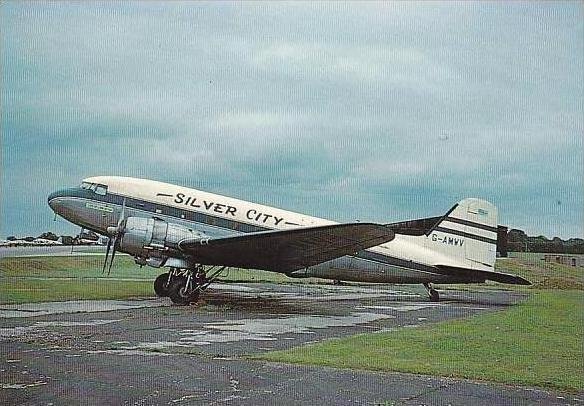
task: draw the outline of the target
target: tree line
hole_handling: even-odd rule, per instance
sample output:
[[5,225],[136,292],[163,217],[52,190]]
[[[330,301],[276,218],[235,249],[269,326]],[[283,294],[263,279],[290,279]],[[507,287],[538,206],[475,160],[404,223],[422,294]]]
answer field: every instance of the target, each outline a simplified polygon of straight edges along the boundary
[[584,239],[580,238],[571,238],[566,240],[556,237],[549,239],[544,236],[529,236],[522,230],[516,229],[512,229],[508,231],[507,240],[507,250],[513,252],[529,252],[546,253],[569,254],[584,254]]

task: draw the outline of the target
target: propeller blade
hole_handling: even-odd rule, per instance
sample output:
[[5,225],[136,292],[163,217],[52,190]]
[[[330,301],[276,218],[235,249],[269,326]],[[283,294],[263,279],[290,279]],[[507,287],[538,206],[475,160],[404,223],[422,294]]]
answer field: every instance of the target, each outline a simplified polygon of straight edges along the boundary
[[107,262],[109,254],[112,244],[112,238],[110,237],[108,237],[107,247],[106,250],[106,254],[102,270],[102,275],[103,273],[104,275],[107,264]]
[[126,199],[126,198],[123,199],[122,210],[120,214],[120,217],[117,224],[117,232],[119,233],[121,231],[120,228],[124,219],[126,219],[125,218]]
[[117,246],[118,241],[118,237],[116,234],[116,236],[113,243],[113,248],[112,253],[111,260],[109,264],[108,273],[107,275],[109,276],[111,272],[111,269],[113,264]]
[[[109,276],[111,272],[112,267],[114,260],[115,254],[119,246],[118,242],[124,230],[124,226],[126,203],[126,197],[123,200],[122,208],[115,231],[113,233],[114,237],[112,245],[113,247],[111,258],[108,269],[107,275]],[[107,262],[107,253],[106,254],[106,259],[104,263],[104,267],[103,269],[105,272],[105,266]],[[111,236],[108,242],[108,248],[107,252],[109,251],[109,246],[110,248]]]

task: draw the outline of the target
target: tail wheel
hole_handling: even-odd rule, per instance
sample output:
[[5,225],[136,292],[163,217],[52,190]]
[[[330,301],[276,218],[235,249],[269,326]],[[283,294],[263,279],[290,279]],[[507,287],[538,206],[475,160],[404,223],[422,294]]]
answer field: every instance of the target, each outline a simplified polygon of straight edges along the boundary
[[430,301],[434,302],[438,302],[440,300],[439,297],[439,293],[434,289],[430,283],[424,283],[423,285],[425,288],[430,299]]
[[168,289],[168,295],[174,304],[183,305],[187,305],[193,302],[197,301],[199,294],[199,290],[189,289],[186,285],[186,278],[182,277],[180,278],[173,278],[170,285]]
[[165,273],[160,275],[155,279],[154,284],[154,290],[157,296],[162,297],[167,297],[169,293],[168,288],[169,288],[168,283],[169,273]]
[[430,301],[434,302],[438,302],[439,300],[439,293],[434,289],[430,289],[429,292]]

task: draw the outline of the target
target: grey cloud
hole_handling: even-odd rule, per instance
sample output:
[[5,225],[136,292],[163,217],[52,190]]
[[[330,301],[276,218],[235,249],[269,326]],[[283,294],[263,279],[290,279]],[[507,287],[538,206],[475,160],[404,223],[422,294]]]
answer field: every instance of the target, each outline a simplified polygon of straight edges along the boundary
[[[76,182],[83,176],[110,173],[171,181],[337,219],[350,220],[359,215],[375,220],[438,214],[459,198],[472,194],[492,199],[501,209],[503,220],[549,234],[582,235],[582,195],[581,190],[583,117],[582,38],[584,33],[581,7],[571,3],[277,3],[151,3],[99,3],[72,5],[65,3],[3,3],[0,7],[2,22],[2,75],[3,191],[27,190],[19,201],[3,197],[3,230],[21,226],[15,219],[29,206],[37,216],[50,216],[43,199],[49,189]],[[37,176],[50,177],[37,193],[25,187]],[[561,211],[554,204],[562,200]]]

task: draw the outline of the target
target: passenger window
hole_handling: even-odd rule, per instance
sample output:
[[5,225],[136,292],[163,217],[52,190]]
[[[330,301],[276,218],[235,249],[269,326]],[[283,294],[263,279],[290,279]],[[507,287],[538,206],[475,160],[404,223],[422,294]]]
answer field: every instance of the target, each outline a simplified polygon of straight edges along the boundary
[[95,189],[95,193],[101,195],[106,195],[107,190],[107,186],[98,184]]

